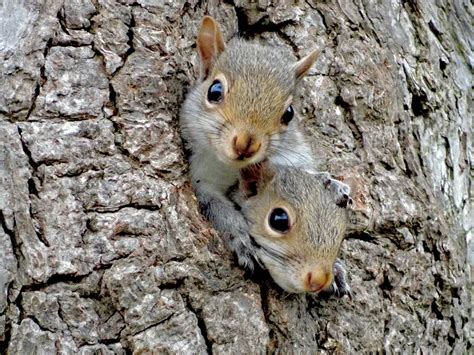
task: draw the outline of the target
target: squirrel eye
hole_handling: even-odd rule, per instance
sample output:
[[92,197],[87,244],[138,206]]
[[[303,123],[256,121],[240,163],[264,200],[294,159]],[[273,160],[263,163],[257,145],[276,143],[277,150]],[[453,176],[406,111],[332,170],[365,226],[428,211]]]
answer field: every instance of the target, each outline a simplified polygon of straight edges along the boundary
[[286,125],[292,120],[294,115],[294,111],[292,107],[292,105],[289,105],[286,110],[281,119],[282,124]]
[[285,233],[289,231],[290,227],[290,219],[287,212],[284,209],[280,208],[275,208],[271,213],[269,217],[269,224],[271,228],[275,231],[279,233]]
[[207,97],[208,101],[212,103],[217,103],[221,101],[223,97],[223,87],[222,83],[218,80],[215,80],[211,85],[208,90]]

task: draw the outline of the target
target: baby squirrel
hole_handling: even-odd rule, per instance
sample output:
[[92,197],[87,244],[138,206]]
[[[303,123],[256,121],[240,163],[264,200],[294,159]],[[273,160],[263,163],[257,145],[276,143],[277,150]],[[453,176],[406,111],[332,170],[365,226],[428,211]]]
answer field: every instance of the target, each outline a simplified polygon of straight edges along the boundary
[[[253,245],[249,235],[249,227],[244,217],[226,195],[228,190],[239,179],[239,170],[267,159],[276,164],[305,168],[311,170],[314,166],[311,149],[299,127],[292,104],[293,94],[297,85],[313,64],[317,55],[316,50],[295,63],[290,56],[273,47],[236,38],[225,44],[219,26],[212,17],[205,16],[197,36],[197,47],[200,59],[200,77],[195,87],[190,90],[183,104],[180,116],[182,135],[190,152],[190,171],[193,186],[202,212],[225,239],[230,249],[236,253],[240,265],[252,270],[254,266]],[[341,204],[348,203],[350,190],[348,186],[331,178],[328,173],[319,173],[320,177],[328,188],[334,192],[337,201]]]
[[262,267],[268,271],[276,283],[284,290],[295,293],[329,290],[340,296],[351,295],[346,279],[346,273],[342,262],[336,258],[346,230],[347,210],[336,205],[333,195],[326,188],[319,177],[302,169],[285,166],[272,166],[266,161],[242,170],[238,186],[229,191],[229,196],[236,204],[249,223],[249,234],[253,243],[254,258]]

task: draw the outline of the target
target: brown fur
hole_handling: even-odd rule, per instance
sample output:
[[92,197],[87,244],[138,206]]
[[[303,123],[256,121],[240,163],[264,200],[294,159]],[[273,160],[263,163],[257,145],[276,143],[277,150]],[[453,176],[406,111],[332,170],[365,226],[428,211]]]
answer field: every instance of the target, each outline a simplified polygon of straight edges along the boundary
[[[327,274],[331,276],[325,287],[330,285],[333,278],[333,270],[337,255],[346,230],[346,210],[337,206],[332,197],[318,177],[303,170],[279,166],[271,166],[268,162],[243,172],[240,183],[240,197],[234,198],[241,206],[242,212],[249,221],[251,234],[255,239],[256,243],[262,247],[259,252],[260,259],[277,283],[284,289],[294,292],[305,292],[305,278],[308,272],[315,274]],[[284,208],[288,213],[293,226],[286,234],[277,234],[268,227],[268,215],[276,208]],[[280,263],[277,257],[272,254],[271,250],[277,250],[279,255],[285,259],[284,263]],[[252,191],[248,190],[252,184]]]

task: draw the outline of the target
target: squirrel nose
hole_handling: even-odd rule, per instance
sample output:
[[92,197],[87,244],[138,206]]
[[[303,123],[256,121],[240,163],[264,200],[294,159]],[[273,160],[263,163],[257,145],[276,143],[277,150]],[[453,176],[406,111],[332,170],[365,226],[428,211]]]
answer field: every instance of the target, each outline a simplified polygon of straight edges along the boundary
[[307,273],[304,280],[304,285],[306,290],[310,292],[316,292],[320,291],[324,289],[329,285],[332,280],[332,274],[322,270],[315,270],[315,271]]
[[249,158],[255,155],[260,149],[261,143],[257,141],[254,137],[246,133],[237,135],[233,137],[233,149],[236,155],[238,160],[244,160],[245,158]]

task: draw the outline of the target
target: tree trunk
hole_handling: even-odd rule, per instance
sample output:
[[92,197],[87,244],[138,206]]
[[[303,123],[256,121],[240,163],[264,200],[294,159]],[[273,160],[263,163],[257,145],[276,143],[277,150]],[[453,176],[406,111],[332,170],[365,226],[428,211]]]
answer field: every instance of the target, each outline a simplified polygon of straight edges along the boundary
[[[473,7],[468,0],[302,1],[227,1],[79,0],[0,0],[0,351],[15,354],[40,353],[211,353],[353,353],[363,351],[461,353],[472,351],[473,339],[471,274],[474,263],[471,196],[472,126]],[[286,294],[267,279],[247,276],[235,263],[219,236],[199,214],[187,172],[187,163],[179,132],[178,113],[185,93],[197,76],[197,59],[194,42],[200,19],[210,13],[221,25],[227,38],[237,34],[288,47],[299,58],[315,47],[323,51],[301,87],[295,110],[305,118],[305,127],[324,168],[353,186],[356,204],[341,255],[347,266],[354,299]]]

